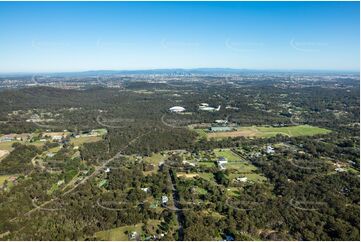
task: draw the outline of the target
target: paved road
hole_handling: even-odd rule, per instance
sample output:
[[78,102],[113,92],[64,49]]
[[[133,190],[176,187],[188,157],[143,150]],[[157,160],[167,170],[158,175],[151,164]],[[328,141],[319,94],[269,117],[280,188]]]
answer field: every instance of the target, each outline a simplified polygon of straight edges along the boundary
[[183,228],[184,222],[184,215],[179,202],[180,199],[179,194],[176,187],[176,182],[174,173],[169,169],[169,174],[171,179],[172,185],[172,193],[175,209],[175,211],[177,219],[179,225],[178,230],[178,240],[183,241],[184,239],[184,232]]

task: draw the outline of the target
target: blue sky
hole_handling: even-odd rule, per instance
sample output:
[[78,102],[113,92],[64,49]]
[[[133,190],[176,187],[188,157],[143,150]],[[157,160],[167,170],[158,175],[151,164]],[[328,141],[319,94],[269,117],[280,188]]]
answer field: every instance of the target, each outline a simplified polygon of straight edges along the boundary
[[27,72],[72,71],[111,69],[181,68],[220,67],[258,69],[279,69],[359,70],[360,47],[359,2],[353,2],[213,2],[158,2],[154,3],[135,2],[0,2],[0,72]]

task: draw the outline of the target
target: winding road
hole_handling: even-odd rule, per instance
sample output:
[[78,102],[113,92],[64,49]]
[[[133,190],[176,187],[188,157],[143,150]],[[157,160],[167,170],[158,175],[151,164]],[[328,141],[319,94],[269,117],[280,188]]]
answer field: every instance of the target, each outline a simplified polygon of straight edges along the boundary
[[[44,209],[45,206],[53,202],[70,193],[90,179],[96,176],[100,171],[104,170],[109,163],[123,156],[123,151],[132,144],[140,138],[152,132],[153,131],[149,131],[137,137],[132,140],[117,153],[111,158],[102,163],[102,165],[96,168],[93,173],[92,173],[86,177],[80,182],[70,189],[62,194],[61,195],[60,197],[54,198],[41,204],[42,205],[38,205],[34,208],[24,214],[26,216],[40,209]],[[14,218],[9,221],[14,221],[17,217]]]

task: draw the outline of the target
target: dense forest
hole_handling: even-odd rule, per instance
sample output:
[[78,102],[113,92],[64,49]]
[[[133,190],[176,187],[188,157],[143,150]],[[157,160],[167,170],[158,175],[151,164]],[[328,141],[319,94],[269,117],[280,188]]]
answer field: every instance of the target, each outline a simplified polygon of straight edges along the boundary
[[[323,87],[283,88],[275,86],[276,80],[236,86],[226,85],[221,87],[197,83],[182,88],[159,83],[128,82],[123,89],[94,87],[83,90],[67,90],[45,87],[37,87],[0,91],[0,133],[5,134],[38,134],[44,132],[70,132],[60,141],[53,141],[39,146],[38,141],[24,142],[16,140],[9,149],[9,154],[0,161],[0,175],[17,178],[5,181],[0,190],[0,240],[99,240],[97,232],[141,224],[141,240],[358,240],[360,235],[359,130],[359,83],[352,83],[353,87],[336,89]],[[219,118],[238,126],[265,125],[272,127],[292,127],[301,123],[329,129],[331,133],[309,136],[286,136],[280,134],[265,138],[245,137],[232,137],[221,139],[207,139],[188,126],[212,123]],[[231,169],[219,169],[213,154],[215,149],[228,149],[244,159],[264,177],[263,182],[236,183]],[[108,132],[95,141],[78,144],[73,142],[75,136],[98,128],[105,128]],[[198,105],[203,102],[222,107],[219,112],[199,112]],[[204,162],[207,166],[185,164],[182,153],[190,154],[199,163]],[[186,107],[186,114],[176,114],[168,112],[169,107],[178,106]],[[263,150],[268,144],[278,148],[271,154]],[[195,173],[208,175],[185,179],[182,175]],[[150,224],[158,220],[156,229]],[[162,202],[164,195],[170,201]],[[158,160],[152,160],[155,154]],[[335,167],[343,170],[338,172]]]

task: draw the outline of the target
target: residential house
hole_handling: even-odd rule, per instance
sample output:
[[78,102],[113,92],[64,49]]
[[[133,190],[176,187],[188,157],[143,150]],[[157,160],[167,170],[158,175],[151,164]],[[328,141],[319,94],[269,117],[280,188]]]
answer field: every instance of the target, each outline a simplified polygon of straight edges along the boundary
[[268,154],[272,154],[276,152],[275,151],[274,148],[270,145],[268,145],[266,149],[266,153]]
[[225,166],[226,163],[227,165],[228,161],[225,157],[219,157],[219,160],[218,158],[217,163],[218,167],[222,170],[226,169]]

